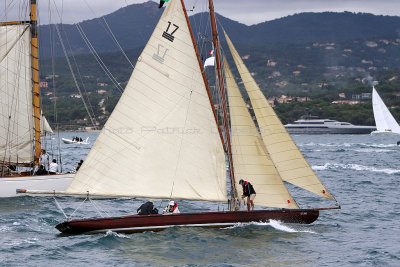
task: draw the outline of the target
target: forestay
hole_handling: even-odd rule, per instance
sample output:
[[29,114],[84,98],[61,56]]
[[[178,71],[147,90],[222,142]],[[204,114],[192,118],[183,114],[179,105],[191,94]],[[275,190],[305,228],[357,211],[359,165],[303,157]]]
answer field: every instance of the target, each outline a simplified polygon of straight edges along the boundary
[[382,100],[376,90],[374,86],[373,88],[372,102],[373,104],[373,110],[377,131],[381,131],[383,132],[389,130],[394,133],[396,133],[400,134],[400,127],[399,125]]
[[[224,57],[224,67],[229,104],[231,128],[233,162],[235,173],[235,177],[240,177],[249,181],[255,187],[257,195],[255,199],[255,205],[270,207],[285,208],[299,208],[288,191],[274,165],[267,153],[260,136],[244,101],[227,62]],[[235,188],[243,188],[238,183]]]
[[82,166],[65,193],[84,194],[88,191],[95,195],[185,199],[219,201],[226,201],[226,167],[224,151],[206,89],[182,3],[177,0],[170,1],[150,39],[139,58],[132,75],[122,96]]
[[6,25],[0,26],[0,161],[16,163],[28,163],[33,161],[33,115],[32,92],[32,77],[30,47],[30,31],[28,25],[20,24],[22,25]]
[[227,34],[224,31],[228,45],[245,87],[250,99],[260,130],[261,135],[267,151],[283,180],[293,184],[323,197],[334,200],[333,196],[326,189],[314,172],[290,136],[263,94],[237,52]]

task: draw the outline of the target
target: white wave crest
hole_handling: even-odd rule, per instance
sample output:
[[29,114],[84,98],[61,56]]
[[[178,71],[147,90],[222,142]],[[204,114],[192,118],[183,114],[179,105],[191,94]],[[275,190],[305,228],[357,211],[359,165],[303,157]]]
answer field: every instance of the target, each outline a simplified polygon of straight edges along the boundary
[[331,163],[327,163],[321,166],[316,165],[312,166],[312,169],[316,170],[320,170],[339,169],[350,169],[358,171],[362,171],[379,172],[383,173],[390,174],[400,173],[400,169],[391,169],[387,168],[383,169],[373,168],[375,167],[361,165],[355,164],[343,164]]
[[114,232],[110,230],[108,230],[105,234],[105,236],[115,236],[121,238],[129,238],[128,236],[120,233]]
[[302,229],[303,230],[297,229],[293,228],[295,227],[290,227],[287,225],[286,225],[279,221],[275,220],[271,220],[268,222],[260,222],[242,223],[238,223],[231,227],[226,228],[226,229],[230,229],[240,227],[244,227],[249,225],[266,226],[270,226],[277,230],[285,232],[294,233],[302,233],[302,232],[306,233],[310,233],[314,234],[316,233],[310,230],[306,230]]
[[348,143],[315,143],[311,142],[309,143],[300,144],[298,145],[299,147],[306,146],[313,146],[330,147],[350,147],[356,144]]
[[395,150],[385,149],[380,149],[368,148],[365,148],[361,149],[355,149],[354,151],[362,153],[379,153],[392,152]]
[[10,230],[10,228],[4,225],[2,226],[0,226],[0,232],[9,232]]
[[367,143],[319,143],[309,142],[311,143],[298,144],[299,147],[308,146],[312,146],[331,147],[351,147],[356,146],[360,147],[379,148],[384,148],[397,147],[397,144],[393,143],[394,144],[387,144]]

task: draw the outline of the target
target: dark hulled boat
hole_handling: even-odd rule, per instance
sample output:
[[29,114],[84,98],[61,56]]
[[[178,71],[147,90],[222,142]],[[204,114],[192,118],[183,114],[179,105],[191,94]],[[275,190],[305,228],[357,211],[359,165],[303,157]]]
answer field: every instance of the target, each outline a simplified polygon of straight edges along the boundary
[[319,215],[319,209],[283,209],[279,210],[272,210],[240,211],[212,212],[190,213],[181,213],[165,215],[158,214],[146,215],[132,215],[119,217],[99,218],[67,221],[59,224],[56,227],[60,232],[68,234],[95,233],[100,233],[109,231],[125,233],[129,233],[149,231],[160,231],[174,226],[191,227],[220,228],[229,227],[238,223],[261,222],[267,222],[270,220],[276,220],[287,223],[309,224],[315,221]]
[[[64,194],[115,197],[126,197],[224,202],[228,201],[226,157],[229,163],[230,191],[230,211],[221,212],[184,213],[169,215],[135,215],[97,219],[69,220],[56,226],[62,233],[93,233],[111,230],[118,232],[156,231],[175,226],[224,227],[242,223],[276,220],[289,223],[313,223],[318,217],[319,211],[333,208],[300,209],[286,187],[284,181],[331,200],[335,200],[313,171],[269,104],[225,32],[228,45],[251,102],[259,128],[255,124],[248,110],[227,62],[221,58],[212,0],[209,1],[219,91],[223,120],[219,122],[184,4],[182,0],[170,0],[161,17],[151,37],[138,60],[124,92],[80,169]],[[258,206],[273,208],[269,210],[238,211],[238,181],[242,177],[253,185],[257,193],[254,204]],[[229,120],[228,117],[226,99],[229,101]]]

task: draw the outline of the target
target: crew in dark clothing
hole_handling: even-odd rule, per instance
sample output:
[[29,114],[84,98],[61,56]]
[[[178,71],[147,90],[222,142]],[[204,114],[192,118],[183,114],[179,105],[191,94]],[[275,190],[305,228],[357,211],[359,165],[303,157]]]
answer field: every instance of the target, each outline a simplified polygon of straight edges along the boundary
[[138,215],[158,214],[158,210],[154,208],[154,205],[152,200],[149,200],[149,201],[141,205],[137,210]]
[[45,169],[43,165],[40,165],[38,170],[36,171],[36,175],[45,175],[49,173],[45,170]]
[[82,165],[83,164],[83,160],[79,160],[81,161],[77,164],[76,169],[76,171],[78,171]]
[[243,200],[246,196],[247,198],[247,206],[249,212],[250,210],[250,205],[252,209],[254,212],[254,202],[253,202],[256,195],[256,193],[251,183],[243,180],[242,178],[239,182],[240,185],[242,185],[243,193],[242,198]]

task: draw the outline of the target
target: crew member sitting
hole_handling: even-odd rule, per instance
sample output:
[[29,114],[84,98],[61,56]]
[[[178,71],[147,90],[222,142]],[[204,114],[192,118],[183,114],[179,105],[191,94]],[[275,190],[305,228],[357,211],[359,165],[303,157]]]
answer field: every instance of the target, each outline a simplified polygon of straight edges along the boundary
[[180,213],[180,212],[177,205],[174,201],[170,200],[166,208],[163,210],[163,214],[167,214]]
[[155,208],[154,207],[153,200],[149,200],[149,201],[141,205],[137,210],[138,215],[145,215],[154,214],[158,214],[158,210]]
[[44,166],[42,165],[40,165],[38,170],[36,171],[36,175],[47,175],[48,173],[44,168]]
[[49,174],[56,174],[58,170],[58,164],[55,162],[57,162],[56,159],[53,159],[51,164],[50,165],[49,170]]

